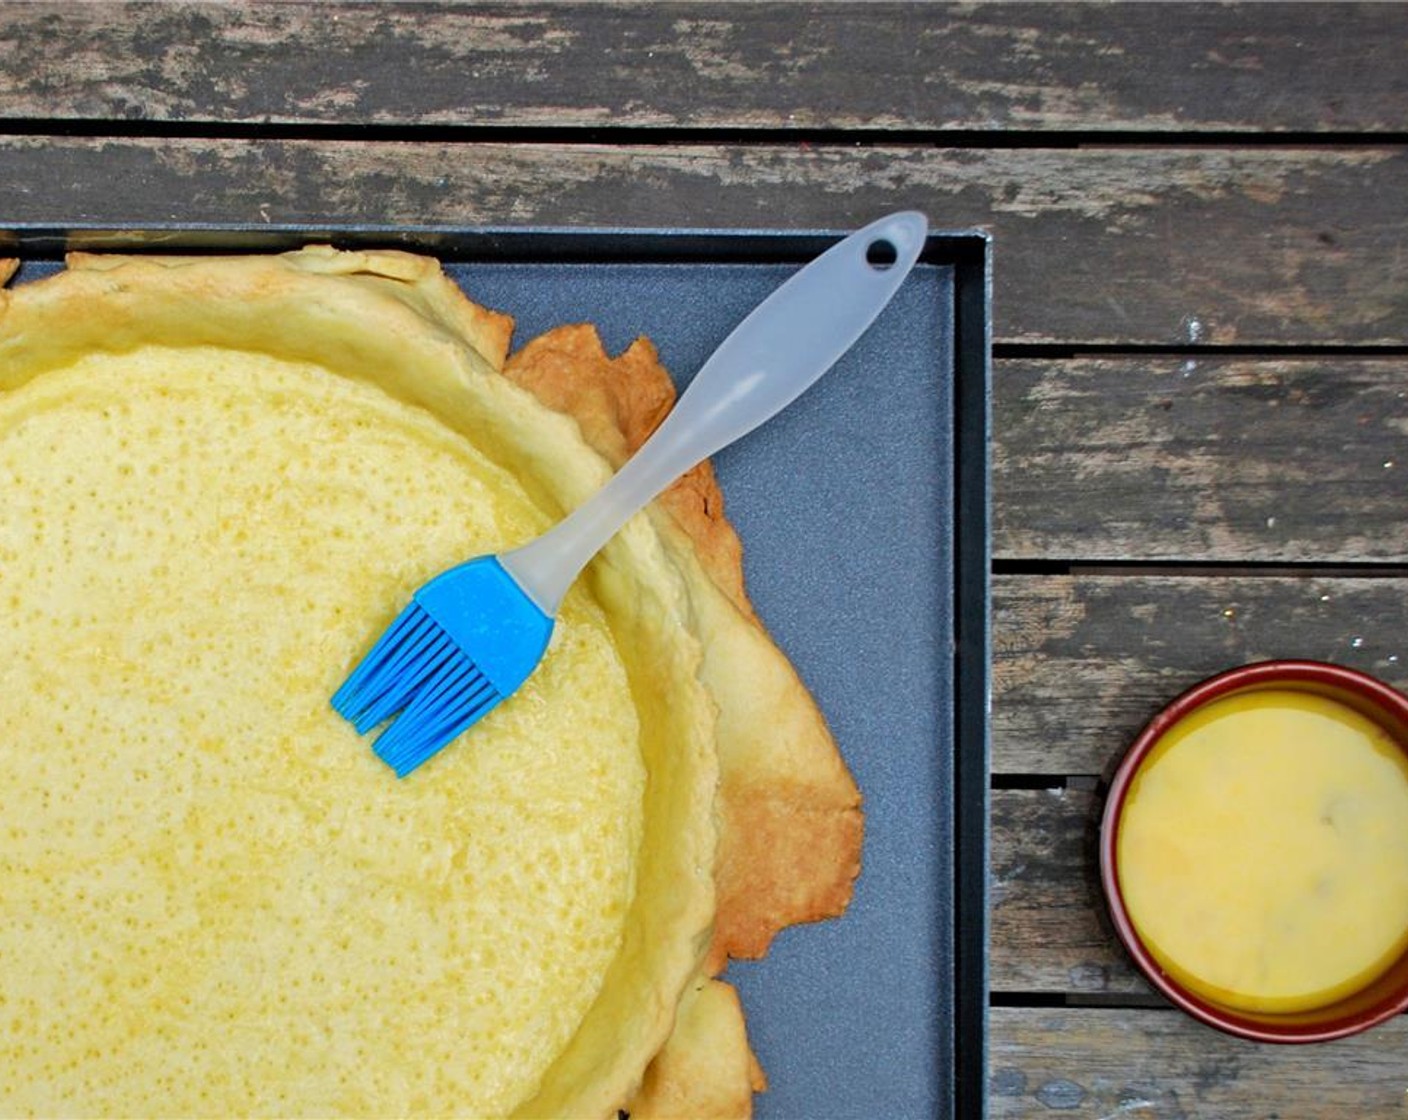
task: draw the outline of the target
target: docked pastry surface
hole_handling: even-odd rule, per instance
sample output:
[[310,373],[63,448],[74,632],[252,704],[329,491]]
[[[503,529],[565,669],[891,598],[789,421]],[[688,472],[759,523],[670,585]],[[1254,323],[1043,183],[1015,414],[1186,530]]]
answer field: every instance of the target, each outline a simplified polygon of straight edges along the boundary
[[[723,941],[747,907],[715,897],[761,899],[745,926],[816,917],[845,903],[859,832],[855,793],[804,690],[792,697],[804,741],[749,771],[731,726],[744,710],[706,651],[719,634],[743,648],[761,634],[740,596],[731,606],[702,530],[677,510],[636,519],[572,593],[547,661],[518,697],[408,782],[397,783],[326,706],[341,676],[419,582],[459,559],[525,540],[588,495],[610,471],[609,427],[579,401],[541,403],[503,376],[507,322],[466,302],[426,259],[312,251],[276,258],[162,262],[80,257],[69,274],[10,293],[0,326],[0,470],[8,493],[0,530],[0,674],[25,705],[0,737],[0,816],[12,830],[3,852],[0,945],[7,1006],[28,1028],[0,1036],[0,1065],[24,1074],[0,1089],[6,1112],[98,1111],[134,1114],[609,1115],[645,1080],[657,1099],[722,1022],[741,1041],[741,1020],[698,986],[729,950],[759,949],[759,936]],[[748,845],[728,839],[729,820],[764,812],[790,765],[790,792],[850,854],[791,876],[787,904],[729,868]],[[627,447],[644,411],[629,400],[613,422]],[[799,688],[770,644],[757,647],[785,692]],[[681,1025],[653,1082],[646,1073],[685,1007]]]

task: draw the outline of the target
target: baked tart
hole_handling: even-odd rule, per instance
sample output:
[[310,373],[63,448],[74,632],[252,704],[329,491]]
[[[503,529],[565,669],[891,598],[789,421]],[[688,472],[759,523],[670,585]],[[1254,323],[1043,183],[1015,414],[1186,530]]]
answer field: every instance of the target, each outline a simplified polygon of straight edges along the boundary
[[327,704],[332,691],[417,585],[457,561],[529,540],[595,490],[668,412],[674,392],[648,341],[610,358],[589,326],[561,327],[508,354],[512,321],[471,303],[428,257],[314,248],[279,256],[186,259],[74,254],[63,273],[0,293],[0,768],[0,1110],[8,1115],[277,1116],[742,1116],[762,1083],[734,992],[716,977],[731,956],[760,956],[779,927],[841,912],[859,865],[860,798],[812,700],[751,610],[742,586],[739,548],[708,465],[694,469],[607,546],[566,599],[547,659],[516,697],[408,779],[398,782]]

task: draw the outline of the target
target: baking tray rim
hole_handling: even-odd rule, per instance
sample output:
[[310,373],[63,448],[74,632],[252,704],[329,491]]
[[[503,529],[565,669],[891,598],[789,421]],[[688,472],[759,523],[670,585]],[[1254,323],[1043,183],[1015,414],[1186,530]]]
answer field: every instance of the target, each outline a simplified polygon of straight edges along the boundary
[[[954,461],[953,562],[954,643],[953,658],[953,910],[950,928],[954,958],[950,993],[953,1008],[950,1100],[955,1117],[986,1116],[988,977],[988,863],[990,823],[991,503],[990,491],[992,237],[982,229],[930,230],[919,262],[953,269],[953,405]],[[28,222],[0,224],[0,254],[27,260],[49,259],[74,250],[147,253],[248,253],[282,251],[321,241],[342,248],[398,248],[432,255],[448,263],[621,265],[626,264],[804,263],[853,230],[845,229],[582,226],[311,225],[283,223],[121,223]]]

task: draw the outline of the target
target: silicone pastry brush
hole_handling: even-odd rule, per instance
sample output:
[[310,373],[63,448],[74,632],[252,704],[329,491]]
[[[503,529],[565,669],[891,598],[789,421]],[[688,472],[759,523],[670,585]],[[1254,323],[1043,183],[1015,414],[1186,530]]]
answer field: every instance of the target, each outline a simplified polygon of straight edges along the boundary
[[334,709],[364,734],[392,718],[373,746],[378,756],[403,778],[516,691],[542,660],[562,598],[588,561],[638,511],[682,473],[778,413],[825,373],[859,338],[889,302],[917,260],[927,234],[927,219],[917,212],[901,212],[876,221],[834,245],[775,290],[720,344],[649,440],[595,495],[543,535],[514,550],[475,559],[446,571],[421,587],[331,699]]

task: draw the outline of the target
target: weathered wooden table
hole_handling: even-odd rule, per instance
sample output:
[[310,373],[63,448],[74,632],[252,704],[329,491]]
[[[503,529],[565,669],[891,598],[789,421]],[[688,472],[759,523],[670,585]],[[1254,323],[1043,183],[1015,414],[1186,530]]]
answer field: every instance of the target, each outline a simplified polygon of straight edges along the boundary
[[1348,1042],[1268,1048],[1226,1038],[1167,1008],[1133,972],[1104,921],[1093,856],[1101,786],[1133,732],[1162,701],[1217,669],[1274,655],[1341,661],[1408,687],[1408,14],[1404,5],[1121,6],[753,5],[321,6],[0,4],[0,223],[445,224],[846,227],[898,206],[919,206],[944,228],[983,227],[995,234],[995,694],[993,711],[990,1109],[993,1116],[1361,1117],[1403,1114],[1408,1086],[1408,1025],[1401,1019]]

